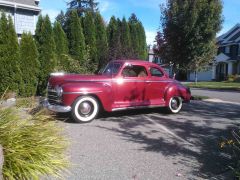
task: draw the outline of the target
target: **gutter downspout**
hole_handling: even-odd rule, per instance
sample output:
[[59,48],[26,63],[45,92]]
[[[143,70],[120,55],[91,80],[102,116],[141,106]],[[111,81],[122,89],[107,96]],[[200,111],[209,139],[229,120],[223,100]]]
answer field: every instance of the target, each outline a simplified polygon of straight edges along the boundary
[[17,5],[15,3],[14,6],[14,25],[16,33],[17,33],[17,22],[16,24],[17,20],[16,13],[17,9]]

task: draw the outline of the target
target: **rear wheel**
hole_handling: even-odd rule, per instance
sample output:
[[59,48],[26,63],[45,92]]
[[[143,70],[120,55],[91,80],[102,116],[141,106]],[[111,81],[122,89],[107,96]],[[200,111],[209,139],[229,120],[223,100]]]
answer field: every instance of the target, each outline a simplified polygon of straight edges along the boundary
[[167,108],[170,113],[175,113],[173,114],[179,113],[182,107],[182,99],[181,97],[173,96],[175,97],[171,97],[171,99],[169,101],[168,106]]
[[90,96],[82,96],[78,98],[77,98],[73,104],[71,113],[74,121],[78,123],[84,123],[89,122],[95,119],[98,114],[99,110],[99,104],[97,100],[94,97]]

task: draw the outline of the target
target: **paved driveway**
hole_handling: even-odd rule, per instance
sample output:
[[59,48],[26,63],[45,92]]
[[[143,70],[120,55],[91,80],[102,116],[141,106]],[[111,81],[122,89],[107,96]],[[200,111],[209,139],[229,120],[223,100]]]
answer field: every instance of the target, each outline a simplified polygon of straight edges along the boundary
[[220,150],[219,145],[223,136],[228,137],[231,131],[240,125],[240,105],[224,103],[216,103],[210,102],[197,101],[184,105],[183,111],[177,115],[169,115],[158,109],[119,112],[105,115],[91,123],[85,124],[79,124],[63,122],[66,132],[70,139],[71,143],[68,154],[73,165],[70,170],[72,174],[66,175],[66,179],[112,179],[116,180],[121,179],[145,180],[147,179],[154,180],[165,179],[163,180],[184,179],[226,179],[230,178],[226,170],[229,158]]

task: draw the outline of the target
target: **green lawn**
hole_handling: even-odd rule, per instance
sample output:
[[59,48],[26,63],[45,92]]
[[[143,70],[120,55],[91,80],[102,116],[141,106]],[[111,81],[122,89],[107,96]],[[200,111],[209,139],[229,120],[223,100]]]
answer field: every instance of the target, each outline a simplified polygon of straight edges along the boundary
[[200,88],[215,89],[232,90],[240,90],[240,83],[236,82],[198,82],[196,85],[193,81],[193,83],[191,83],[185,85],[191,88]]

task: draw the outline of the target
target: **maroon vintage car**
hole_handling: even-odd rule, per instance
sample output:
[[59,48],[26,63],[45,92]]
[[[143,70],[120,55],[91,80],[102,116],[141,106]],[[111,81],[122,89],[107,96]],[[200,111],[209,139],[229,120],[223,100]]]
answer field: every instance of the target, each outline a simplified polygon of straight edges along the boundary
[[50,110],[57,112],[71,112],[72,118],[77,122],[88,122],[93,120],[98,114],[100,109],[102,109],[109,112],[128,109],[158,107],[165,107],[171,113],[177,113],[181,110],[183,102],[189,102],[190,100],[191,94],[189,89],[182,85],[177,81],[169,78],[168,76],[160,66],[146,61],[134,60],[117,60],[109,62],[105,69],[98,75],[88,75],[66,74],[56,73],[51,75],[48,84],[48,93],[45,105]]

